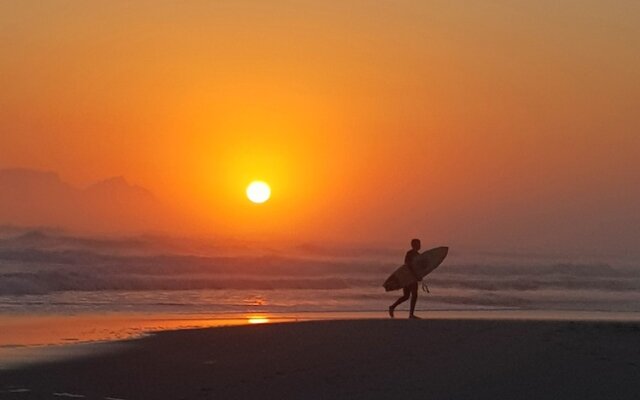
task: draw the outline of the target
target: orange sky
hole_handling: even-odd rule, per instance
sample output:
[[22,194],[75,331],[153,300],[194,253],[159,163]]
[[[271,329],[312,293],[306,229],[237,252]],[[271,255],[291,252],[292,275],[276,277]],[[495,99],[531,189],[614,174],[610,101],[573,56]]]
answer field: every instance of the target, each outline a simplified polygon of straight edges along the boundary
[[[226,235],[265,234],[282,237],[402,243],[416,235],[430,242],[516,247],[567,246],[580,249],[601,245],[615,250],[633,247],[640,232],[640,130],[640,3],[633,1],[604,2],[598,1],[477,2],[259,1],[136,2],[34,1],[3,2],[0,6],[0,168],[16,166],[57,171],[63,179],[79,186],[117,174],[145,187],[185,216],[185,230]],[[244,186],[255,178],[271,182],[274,198],[263,206],[251,205],[244,197]]]

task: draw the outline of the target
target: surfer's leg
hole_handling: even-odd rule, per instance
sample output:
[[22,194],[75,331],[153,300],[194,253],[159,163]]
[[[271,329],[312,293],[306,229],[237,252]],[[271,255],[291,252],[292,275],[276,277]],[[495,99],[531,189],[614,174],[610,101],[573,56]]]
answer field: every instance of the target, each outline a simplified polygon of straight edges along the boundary
[[418,295],[418,287],[417,282],[410,286],[409,290],[411,294],[410,312],[410,316],[413,316],[414,314],[416,304]]
[[397,306],[410,298],[410,290],[408,287],[404,287],[406,288],[403,288],[403,296],[401,297],[393,303],[390,307],[390,315],[392,315],[394,310]]

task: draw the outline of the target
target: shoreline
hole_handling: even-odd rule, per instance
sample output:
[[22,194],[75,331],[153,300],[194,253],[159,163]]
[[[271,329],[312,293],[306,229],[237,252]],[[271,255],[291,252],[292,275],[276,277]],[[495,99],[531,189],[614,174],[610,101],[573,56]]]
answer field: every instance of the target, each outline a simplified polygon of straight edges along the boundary
[[90,398],[150,399],[267,398],[291,399],[300,398],[388,398],[394,396],[409,398],[493,399],[497,398],[634,399],[640,391],[640,322],[602,322],[499,320],[363,320],[308,321],[296,323],[279,323],[168,331],[164,331],[111,348],[107,351],[0,372],[0,399],[49,398],[55,392]]
[[[183,314],[104,313],[100,314],[53,315],[0,315],[0,324],[4,328],[0,333],[0,371],[22,366],[67,359],[102,351],[104,346],[146,337],[160,332],[235,326],[313,321],[364,320],[389,320],[388,314],[380,311],[364,311],[324,312],[309,311],[305,312],[233,313],[199,314],[195,313]],[[420,314],[427,320],[471,321],[475,320],[514,321],[566,321],[640,323],[640,313],[630,312],[556,311],[534,310],[419,310]],[[406,310],[401,310],[395,319],[400,320],[405,318]]]

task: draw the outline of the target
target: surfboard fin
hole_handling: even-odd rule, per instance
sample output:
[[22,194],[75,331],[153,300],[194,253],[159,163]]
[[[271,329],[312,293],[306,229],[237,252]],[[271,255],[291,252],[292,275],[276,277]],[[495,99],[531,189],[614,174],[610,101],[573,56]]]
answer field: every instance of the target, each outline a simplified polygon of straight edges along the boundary
[[426,281],[423,280],[422,283],[422,290],[428,293],[430,293],[430,291],[426,282]]

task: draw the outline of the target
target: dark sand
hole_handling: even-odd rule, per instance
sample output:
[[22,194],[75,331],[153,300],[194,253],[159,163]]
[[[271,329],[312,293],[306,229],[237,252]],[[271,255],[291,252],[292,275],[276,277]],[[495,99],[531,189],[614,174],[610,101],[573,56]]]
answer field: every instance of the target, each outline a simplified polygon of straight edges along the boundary
[[351,320],[275,324],[163,332],[143,339],[122,343],[109,352],[72,360],[31,366],[18,370],[0,371],[0,399],[65,399],[78,394],[93,399],[382,399],[391,398],[424,399],[640,399],[640,323],[440,320]]

